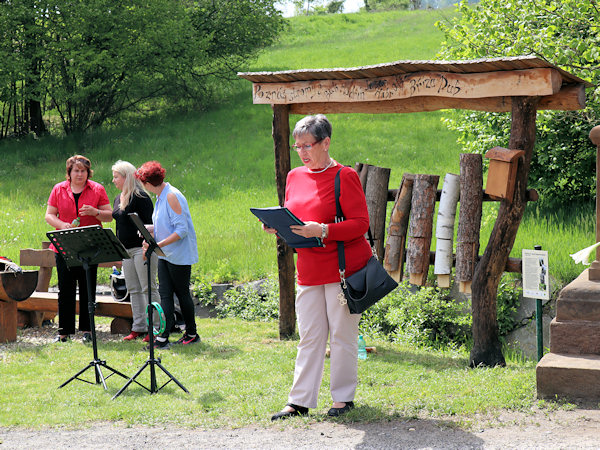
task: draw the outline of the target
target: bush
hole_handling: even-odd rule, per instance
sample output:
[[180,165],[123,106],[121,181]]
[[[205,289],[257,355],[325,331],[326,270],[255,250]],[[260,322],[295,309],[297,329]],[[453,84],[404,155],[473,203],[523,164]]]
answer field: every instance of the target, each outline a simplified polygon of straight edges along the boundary
[[497,294],[497,319],[499,336],[504,336],[514,329],[516,324],[514,314],[519,306],[522,290],[523,289],[517,286],[517,280],[515,274],[505,274],[502,278],[499,284]]
[[420,346],[437,348],[467,344],[471,338],[471,318],[469,305],[463,304],[449,297],[448,291],[432,287],[423,287],[412,293],[407,281],[403,281],[398,288],[362,315],[361,330],[364,334],[378,336]]
[[251,321],[266,321],[279,318],[279,288],[278,281],[274,278],[267,278],[262,288],[262,293],[255,288],[249,285],[239,286],[233,289],[227,290],[224,295],[224,300],[216,305],[217,316],[221,318],[230,317],[236,317]]

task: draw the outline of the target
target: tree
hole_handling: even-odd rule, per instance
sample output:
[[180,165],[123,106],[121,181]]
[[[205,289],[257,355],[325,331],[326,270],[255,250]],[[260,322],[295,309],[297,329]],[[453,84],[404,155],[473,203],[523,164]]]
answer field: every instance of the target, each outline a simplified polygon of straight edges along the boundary
[[[0,57],[3,62],[0,72],[0,100],[2,104],[2,112],[0,118],[0,137],[4,137],[9,134],[18,135],[23,135],[33,130],[37,135],[46,133],[46,128],[42,118],[41,100],[43,96],[43,89],[41,85],[41,59],[43,55],[43,37],[37,24],[44,21],[41,5],[38,0],[24,0],[13,4],[0,3],[0,29],[4,38],[0,43]],[[11,14],[7,14],[10,8]]]
[[[458,13],[453,20],[437,24],[445,32],[446,41],[439,56],[446,59],[466,59],[533,54],[545,59],[598,86],[600,81],[600,36],[599,32],[600,12],[598,2],[578,0],[516,0],[509,2],[498,0],[482,0],[478,5],[471,7],[463,0],[458,6]],[[599,123],[600,115],[600,100],[598,87],[587,91],[587,109],[577,112],[538,111],[537,147],[544,150],[534,154],[528,183],[540,192],[540,205],[557,206],[592,201],[595,196],[595,150],[588,138],[589,130]],[[510,127],[508,116],[504,114],[464,112],[447,119],[448,126],[461,132],[460,142],[470,151],[483,153],[496,145],[505,145]]]
[[296,15],[325,14],[342,13],[345,0],[291,0],[295,7]]
[[[15,134],[27,132],[29,122],[36,133],[43,131],[41,118],[43,101],[48,99],[48,108],[59,116],[65,133],[83,132],[91,127],[99,126],[124,111],[139,108],[151,101],[168,99],[171,104],[190,101],[197,105],[202,103],[213,89],[222,86],[222,79],[230,79],[262,48],[272,43],[286,23],[274,6],[276,0],[204,0],[179,2],[170,0],[128,0],[117,2],[110,0],[24,0],[24,2],[0,2],[0,31],[6,38],[0,44],[0,55],[6,64],[0,70],[0,100],[15,126]],[[21,108],[17,117],[16,107]]]
[[[485,57],[531,54],[547,59],[588,80],[598,77],[594,72],[599,60],[597,27],[599,12],[593,2],[577,0],[516,0],[509,2],[494,0],[482,0],[478,6],[469,9],[465,0],[459,6],[459,15],[448,24],[440,24],[448,39],[440,55],[448,59],[469,59]],[[514,242],[518,226],[525,209],[524,193],[528,180],[529,167],[535,165],[534,147],[537,137],[545,134],[544,145],[561,145],[565,139],[547,139],[552,126],[561,131],[578,129],[571,119],[578,116],[581,120],[588,115],[596,115],[598,107],[596,92],[591,92],[591,106],[582,112],[568,112],[537,113],[536,98],[513,97],[512,128],[507,127],[511,118],[496,114],[463,113],[451,120],[454,127],[462,131],[464,140],[480,151],[489,149],[491,143],[525,151],[525,156],[517,171],[516,194],[512,202],[501,201],[498,218],[484,254],[476,266],[473,281],[473,346],[470,359],[471,366],[504,364],[498,333],[496,318],[496,296],[501,273]],[[578,150],[569,142],[569,149],[558,151],[574,156]],[[536,115],[542,119],[537,121],[540,131],[536,134]],[[542,154],[557,151],[544,147]],[[583,141],[575,139],[577,145]]]

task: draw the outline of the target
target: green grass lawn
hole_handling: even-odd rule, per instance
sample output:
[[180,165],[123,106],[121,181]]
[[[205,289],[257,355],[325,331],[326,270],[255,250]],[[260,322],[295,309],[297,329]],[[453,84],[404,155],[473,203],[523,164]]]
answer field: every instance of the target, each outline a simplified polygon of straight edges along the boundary
[[[277,322],[247,322],[237,319],[197,319],[202,342],[197,345],[156,352],[165,368],[190,391],[188,395],[172,381],[153,396],[134,382],[116,400],[110,400],[127,381],[115,374],[107,379],[107,392],[102,386],[74,380],[61,389],[57,388],[92,360],[92,348],[74,340],[64,344],[4,344],[0,348],[0,426],[80,426],[99,421],[118,421],[128,424],[166,426],[170,424],[191,427],[237,427],[251,424],[268,425],[271,414],[284,407],[292,381],[297,341],[279,341]],[[463,351],[441,351],[421,350],[387,342],[369,340],[366,345],[377,346],[377,354],[359,362],[359,383],[356,398],[357,408],[340,420],[345,422],[450,416],[466,425],[475,413],[493,414],[503,409],[526,411],[535,403],[535,364],[531,362],[509,362],[506,368],[468,370],[468,355]],[[148,352],[142,350],[142,342],[101,341],[98,345],[99,357],[111,367],[131,377],[148,359]],[[317,407],[308,418],[299,419],[300,424],[324,420],[331,401],[329,390],[329,362],[328,358]],[[149,387],[150,371],[147,367],[137,380]],[[157,370],[158,387],[168,380],[165,374]],[[95,381],[91,368],[82,376],[89,381]],[[108,319],[98,318],[98,324],[107,323]],[[105,376],[111,373],[103,368]]]

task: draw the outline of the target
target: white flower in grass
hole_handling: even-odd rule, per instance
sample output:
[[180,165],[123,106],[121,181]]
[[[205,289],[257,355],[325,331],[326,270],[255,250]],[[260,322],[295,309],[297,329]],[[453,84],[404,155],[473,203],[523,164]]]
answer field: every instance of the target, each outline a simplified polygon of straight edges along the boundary
[[583,263],[585,266],[590,264],[589,260],[590,256],[595,249],[600,246],[600,242],[597,243],[589,247],[583,249],[575,253],[570,255],[575,262],[576,263]]

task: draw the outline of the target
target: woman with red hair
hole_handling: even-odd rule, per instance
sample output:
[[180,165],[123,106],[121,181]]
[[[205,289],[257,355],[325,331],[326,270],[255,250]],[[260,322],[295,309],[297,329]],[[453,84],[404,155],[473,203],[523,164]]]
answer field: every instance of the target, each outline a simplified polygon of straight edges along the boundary
[[[189,291],[191,272],[191,265],[198,262],[197,241],[187,201],[183,194],[169,183],[164,181],[166,172],[158,161],[150,161],[143,164],[136,172],[136,176],[141,182],[146,190],[156,195],[157,199],[152,217],[153,225],[148,227],[165,256],[159,256],[158,267],[159,292],[162,306],[166,317],[166,324],[165,331],[157,337],[153,344],[155,348],[166,349],[170,347],[169,338],[170,332],[174,324],[174,293],[178,297],[186,329],[183,336],[175,343],[185,345],[199,342],[200,338],[196,329],[194,304]],[[143,248],[147,248],[146,242]]]

